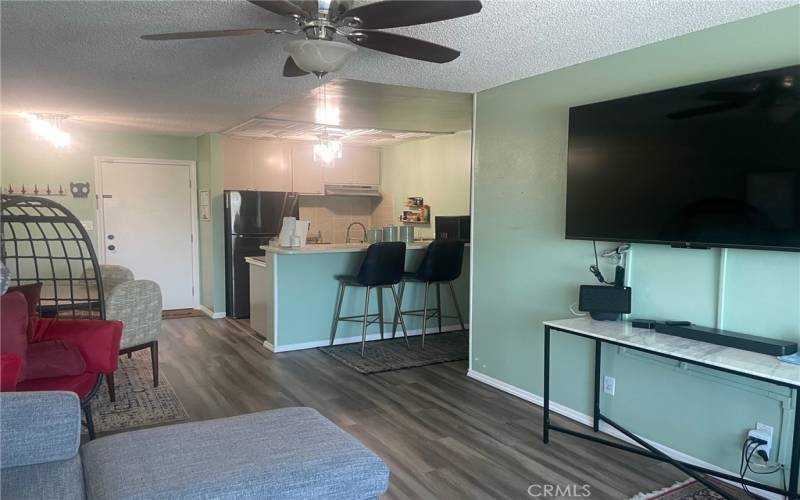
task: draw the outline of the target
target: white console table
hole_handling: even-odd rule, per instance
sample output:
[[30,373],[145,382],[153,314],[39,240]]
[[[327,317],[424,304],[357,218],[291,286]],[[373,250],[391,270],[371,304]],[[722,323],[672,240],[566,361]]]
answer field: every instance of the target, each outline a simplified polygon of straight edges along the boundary
[[[549,430],[561,432],[669,463],[725,497],[730,497],[702,476],[705,474],[741,483],[740,477],[701,467],[674,459],[654,447],[603,414],[600,408],[600,379],[602,344],[606,343],[710,368],[790,388],[800,395],[800,366],[779,361],[776,357],[659,333],[653,330],[634,328],[629,322],[615,321],[598,321],[587,318],[544,321],[544,401],[543,442],[549,443]],[[641,448],[617,442],[558,426],[550,423],[550,339],[552,330],[595,340],[593,431],[597,432],[601,421],[606,423],[637,443]],[[791,499],[798,499],[798,468],[800,464],[800,411],[795,409],[792,441],[788,491],[748,479],[743,480],[745,484],[784,495]]]

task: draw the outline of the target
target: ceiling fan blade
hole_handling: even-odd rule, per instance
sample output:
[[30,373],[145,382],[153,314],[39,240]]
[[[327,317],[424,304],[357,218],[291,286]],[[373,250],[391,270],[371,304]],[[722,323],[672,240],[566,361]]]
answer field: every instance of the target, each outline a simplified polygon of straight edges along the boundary
[[286,60],[283,70],[283,77],[295,77],[308,75],[309,73],[305,71],[298,67],[291,56]]
[[459,51],[443,46],[422,40],[386,32],[367,30],[357,30],[348,35],[348,39],[355,44],[367,48],[404,57],[419,60],[438,63],[444,63],[452,61],[460,55]]
[[425,1],[411,0],[386,0],[356,7],[349,10],[340,16],[346,22],[347,18],[359,18],[362,22],[354,27],[366,29],[379,29],[423,24],[466,16],[480,12],[482,5],[479,0],[429,0]]
[[242,36],[254,34],[273,33],[285,33],[287,30],[263,28],[254,28],[250,29],[243,29],[221,30],[193,32],[168,33],[164,34],[146,35],[139,37],[145,40],[171,40],[194,39],[237,36]]
[[250,3],[274,13],[284,16],[298,16],[304,19],[311,18],[310,13],[304,10],[288,0],[248,0]]

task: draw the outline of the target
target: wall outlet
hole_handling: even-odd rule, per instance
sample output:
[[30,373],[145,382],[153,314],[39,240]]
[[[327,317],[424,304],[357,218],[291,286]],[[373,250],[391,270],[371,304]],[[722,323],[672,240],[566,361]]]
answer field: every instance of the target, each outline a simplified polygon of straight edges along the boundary
[[758,422],[756,424],[756,428],[748,431],[748,437],[754,438],[767,442],[764,444],[759,444],[755,449],[750,448],[749,452],[754,452],[754,456],[759,456],[765,462],[769,462],[773,436],[774,428],[771,426]]
[[614,396],[615,394],[615,377],[605,376],[603,382],[603,391],[607,394]]

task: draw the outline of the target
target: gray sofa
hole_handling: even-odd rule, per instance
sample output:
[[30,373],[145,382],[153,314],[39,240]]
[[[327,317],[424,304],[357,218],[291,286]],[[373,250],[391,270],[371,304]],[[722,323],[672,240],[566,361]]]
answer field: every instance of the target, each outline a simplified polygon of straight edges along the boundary
[[354,438],[311,408],[288,408],[208,421],[173,425],[117,434],[97,439],[79,447],[81,426],[79,401],[75,394],[67,392],[14,392],[0,394],[0,489],[4,498],[25,499],[85,499],[214,498],[240,499],[253,498],[288,499],[322,498],[355,500],[377,498],[388,489],[389,470],[381,460]]

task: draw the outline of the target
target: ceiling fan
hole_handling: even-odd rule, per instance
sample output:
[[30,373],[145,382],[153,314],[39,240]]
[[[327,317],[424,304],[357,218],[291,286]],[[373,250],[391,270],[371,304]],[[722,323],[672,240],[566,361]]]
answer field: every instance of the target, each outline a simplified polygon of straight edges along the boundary
[[479,0],[387,0],[354,6],[351,0],[247,0],[252,4],[277,14],[291,18],[298,26],[296,30],[265,28],[257,28],[145,35],[140,38],[147,40],[174,40],[237,36],[256,34],[304,34],[307,39],[291,41],[283,48],[290,54],[284,65],[283,76],[288,77],[304,76],[312,73],[320,77],[327,73],[340,69],[357,50],[353,45],[335,41],[334,36],[343,37],[357,46],[417,60],[439,63],[446,63],[458,57],[460,52],[451,48],[422,40],[378,30],[383,29],[423,24],[466,16],[480,12],[482,5]]

